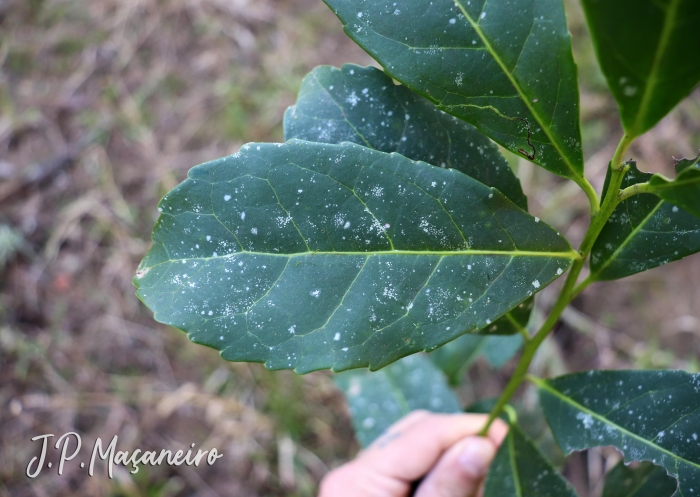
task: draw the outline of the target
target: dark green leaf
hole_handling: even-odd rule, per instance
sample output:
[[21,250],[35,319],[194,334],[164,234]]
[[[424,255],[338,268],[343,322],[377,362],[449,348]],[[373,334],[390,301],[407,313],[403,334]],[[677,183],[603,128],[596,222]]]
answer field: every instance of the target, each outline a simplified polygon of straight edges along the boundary
[[[610,280],[624,277],[656,267],[700,251],[700,220],[678,207],[651,194],[642,193],[633,196],[621,202],[615,210],[599,236],[591,252],[591,278],[595,280]],[[653,175],[639,172],[633,160],[623,182],[623,188],[649,181]]]
[[343,391],[349,407],[357,438],[362,447],[366,447],[382,434],[388,427],[411,411],[421,409],[441,413],[452,413],[461,412],[461,404],[447,384],[444,375],[423,355],[413,355],[402,359],[376,372],[370,372],[366,370],[353,370],[336,375],[335,381]]
[[465,334],[429,353],[429,357],[437,367],[441,369],[453,386],[461,383],[465,371],[479,355],[483,342],[488,337],[483,335],[469,334]]
[[135,278],[139,296],[154,312],[157,320],[188,332],[190,340],[219,349],[226,360],[260,362],[273,369],[293,368],[300,373],[327,368],[338,370],[367,366],[375,370],[411,353],[437,347],[466,332],[482,329],[559,276],[577,256],[563,237],[507,200],[502,194],[453,169],[444,169],[352,144],[332,145],[290,140],[285,144],[254,144],[244,146],[238,154],[192,168],[188,179],[165,196],[159,207],[162,213],[153,234],[154,246],[142,262]]
[[339,69],[328,66],[316,67],[303,81],[296,105],[288,109],[284,117],[285,139],[295,138],[324,143],[352,142],[384,152],[397,152],[410,159],[422,161],[438,166],[454,168],[489,186],[496,188],[523,210],[527,210],[527,200],[522,191],[519,181],[495,145],[472,126],[439,110],[432,104],[403,86],[397,85],[379,69],[348,64]]
[[[554,173],[581,182],[583,167],[579,121],[577,73],[561,0],[405,0],[387,1],[365,0],[325,0],[343,23],[345,32],[381,64],[389,75],[433,102],[442,110],[473,124],[482,132],[520,156],[535,153],[534,161]],[[528,127],[536,152],[528,144]]]
[[661,198],[687,211],[700,218],[700,155],[694,159],[683,159],[677,162],[676,167],[677,176],[675,180],[670,180],[658,174],[654,174],[649,181],[649,191],[654,193]]
[[484,497],[563,497],[576,495],[572,488],[550,463],[542,455],[534,445],[520,430],[517,426],[511,425],[507,436],[500,447],[490,467],[485,484]]
[[582,0],[599,62],[619,107],[625,131],[631,137],[639,136],[652,127],[689,93],[700,80],[700,61],[691,47],[698,47],[697,28],[700,23],[700,10],[697,0]]
[[[486,336],[482,335],[465,334],[431,352],[429,357],[447,376],[451,384],[459,384],[465,371],[480,354],[495,368],[500,368],[511,358],[516,354],[523,344],[523,337],[519,334],[507,336],[491,335]],[[496,323],[504,319],[500,318]]]
[[557,442],[565,453],[600,446],[613,446],[622,452],[626,461],[651,461],[664,467],[670,475],[679,479],[681,496],[700,495],[700,374],[691,374],[681,371],[591,371],[563,376],[549,380],[536,380],[540,393],[540,400]]
[[674,494],[678,484],[677,480],[669,476],[664,468],[647,461],[631,466],[625,465],[624,461],[621,461],[609,471],[605,479],[605,484],[602,497],[670,497]]
[[482,345],[481,353],[488,362],[495,368],[500,368],[514,356],[519,351],[523,344],[523,337],[519,334],[509,336],[487,336]]

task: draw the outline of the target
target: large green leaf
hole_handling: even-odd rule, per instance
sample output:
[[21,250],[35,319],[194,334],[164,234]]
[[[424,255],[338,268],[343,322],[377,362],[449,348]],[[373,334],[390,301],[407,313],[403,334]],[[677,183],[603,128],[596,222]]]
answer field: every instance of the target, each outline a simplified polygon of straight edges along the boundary
[[700,495],[700,374],[691,374],[681,371],[591,371],[563,376],[549,380],[536,380],[539,387],[541,404],[557,442],[565,453],[600,446],[613,446],[622,452],[626,461],[651,461],[664,467],[671,476],[678,477],[680,496]]
[[484,497],[572,497],[576,495],[572,488],[535,446],[520,430],[517,426],[511,425],[507,436],[501,445],[491,465],[485,482]]
[[423,161],[437,166],[454,168],[489,186],[496,188],[522,209],[527,210],[527,200],[517,178],[495,145],[472,126],[443,112],[426,100],[403,86],[394,84],[393,80],[377,68],[348,64],[339,69],[324,65],[316,68],[303,80],[296,105],[289,108],[284,116],[285,140],[294,138],[324,143],[352,142],[384,152],[397,152],[410,159]]
[[[433,102],[441,109],[476,126],[479,130],[513,152],[522,155],[535,153],[534,162],[559,175],[581,182],[583,167],[579,121],[577,73],[561,0],[382,0],[325,0],[343,23],[345,32],[381,64],[389,75]],[[528,144],[528,129],[535,149],[534,153]]]
[[593,41],[601,67],[620,109],[621,117],[626,133],[632,137],[638,136],[651,128],[690,92],[700,80],[700,61],[697,57],[697,27],[700,23],[700,6],[697,0],[582,0]]
[[362,446],[366,447],[382,434],[388,427],[411,411],[421,409],[441,413],[452,413],[461,412],[461,404],[449,387],[443,374],[423,355],[413,355],[404,358],[376,372],[370,372],[366,370],[353,370],[336,375],[335,381],[342,390],[348,403],[357,439]]
[[264,362],[269,369],[293,368],[300,373],[326,368],[338,370],[367,366],[375,370],[411,353],[440,346],[466,332],[482,329],[561,275],[577,255],[556,231],[518,208],[495,189],[489,188],[456,170],[439,168],[352,144],[333,145],[291,140],[285,144],[254,144],[244,146],[238,154],[194,167],[187,180],[165,196],[159,207],[162,213],[153,232],[154,246],[142,262],[135,278],[139,296],[154,312],[157,320],[188,332],[190,340],[222,350],[222,358],[235,361]]
[[678,485],[678,481],[669,476],[665,469],[650,462],[646,461],[634,466],[626,466],[623,460],[616,465],[606,475],[602,497],[669,497],[673,496]]
[[649,191],[654,193],[661,198],[682,208],[700,218],[700,155],[694,159],[683,159],[677,162],[676,167],[677,176],[675,180],[670,180],[658,174],[654,174],[649,181]]
[[[591,253],[591,277],[595,280],[608,280],[617,279],[650,269],[683,258],[700,250],[700,220],[682,209],[651,194],[644,193],[635,195],[621,202],[615,210],[596,241]],[[646,183],[654,175],[639,172],[634,161],[629,163],[630,169],[623,181],[623,187],[629,187],[635,184]]]

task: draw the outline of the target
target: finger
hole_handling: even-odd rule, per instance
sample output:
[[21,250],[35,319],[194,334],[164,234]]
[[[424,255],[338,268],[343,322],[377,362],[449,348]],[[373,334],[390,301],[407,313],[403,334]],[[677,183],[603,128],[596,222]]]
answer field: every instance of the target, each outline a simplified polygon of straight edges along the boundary
[[409,486],[404,482],[367,469],[353,461],[342,466],[328,473],[323,479],[320,484],[318,497],[393,497],[406,495]]
[[508,425],[502,420],[497,418],[493,422],[488,431],[488,436],[495,444],[498,448],[506,436],[508,431]]
[[[421,416],[399,431],[389,430],[390,436],[381,444],[372,445],[358,456],[357,463],[385,475],[406,481],[413,481],[423,476],[435,465],[442,454],[458,441],[468,436],[477,434],[485,424],[488,416],[477,414],[436,414],[430,413]],[[501,428],[494,428],[494,437],[499,438]]]
[[467,438],[451,447],[439,460],[421,483],[416,492],[415,497],[475,497],[496,452],[496,446],[490,438],[473,436]]

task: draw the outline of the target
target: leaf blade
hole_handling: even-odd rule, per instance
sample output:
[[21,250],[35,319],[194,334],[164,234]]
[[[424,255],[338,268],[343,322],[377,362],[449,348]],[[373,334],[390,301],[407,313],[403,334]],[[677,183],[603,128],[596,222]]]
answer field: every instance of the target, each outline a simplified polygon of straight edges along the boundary
[[700,447],[694,441],[699,436],[700,416],[700,375],[676,371],[590,371],[567,375],[549,380],[536,380],[540,395],[540,401],[556,440],[565,453],[603,445],[612,445],[622,452],[627,461],[649,460],[664,467],[671,476],[678,478],[682,494],[700,491]]
[[[622,278],[640,272],[680,259],[700,251],[700,220],[674,205],[648,193],[642,193],[623,200],[613,213],[595,243],[591,253],[591,278],[595,281],[604,281]],[[628,162],[630,169],[623,181],[623,188],[648,182],[654,175],[638,171],[635,161]]]
[[694,0],[624,0],[613,2],[604,2],[593,0],[582,0],[583,5],[600,65],[619,107],[623,125],[628,136],[636,137],[649,130],[690,92],[700,80],[700,65],[685,56],[688,46],[695,46],[696,26],[700,20],[700,10]]
[[527,201],[519,181],[498,149],[491,141],[469,124],[441,111],[429,102],[403,86],[394,84],[393,80],[377,68],[345,64],[339,69],[328,66],[319,66],[304,78],[296,104],[287,110],[284,117],[285,139],[299,139],[323,143],[353,142],[383,152],[396,152],[410,159],[426,162],[437,166],[454,168],[489,186],[496,188],[523,210],[527,210]]
[[605,478],[605,483],[602,497],[670,497],[675,493],[678,483],[675,479],[669,476],[663,468],[647,461],[642,462],[634,467],[629,467],[621,460],[608,473]]
[[700,154],[695,159],[683,159],[678,161],[676,166],[677,176],[674,180],[670,180],[658,174],[654,174],[649,180],[649,191],[670,203],[674,204],[697,217],[700,218]]
[[456,171],[411,161],[397,154],[385,154],[352,144],[332,145],[293,141],[285,144],[246,145],[239,154],[193,168],[188,179],[162,199],[162,212],[153,234],[154,247],[144,259],[134,280],[140,297],[155,313],[156,319],[188,332],[191,340],[221,350],[224,359],[265,363],[271,369],[289,368],[302,372],[328,368],[339,370],[367,366],[376,369],[418,350],[432,349],[460,335],[486,326],[561,274],[577,255],[557,232],[516,207],[501,194]]
[[362,447],[366,447],[378,438],[391,425],[413,410],[422,409],[438,413],[461,413],[461,404],[446,382],[444,375],[424,356],[419,354],[406,357],[376,372],[369,372],[365,370],[352,370],[337,374],[334,379],[343,392],[349,407],[353,424],[358,441]]
[[515,424],[511,424],[508,434],[499,449],[491,465],[485,481],[484,497],[501,497],[505,496],[534,497],[545,495],[575,497],[575,493],[569,484],[545,458],[534,445]]
[[[580,140],[577,75],[562,3],[556,0],[518,0],[515,5],[504,0],[471,2],[437,2],[408,0],[384,5],[367,1],[345,0],[325,0],[340,19],[347,34],[379,62],[391,76],[430,100],[441,109],[475,125],[479,130],[514,153],[532,153],[528,141],[528,127],[535,145],[534,162],[557,174],[581,182],[583,163]],[[517,9],[520,15],[514,18],[512,9]],[[537,35],[530,36],[537,29]]]

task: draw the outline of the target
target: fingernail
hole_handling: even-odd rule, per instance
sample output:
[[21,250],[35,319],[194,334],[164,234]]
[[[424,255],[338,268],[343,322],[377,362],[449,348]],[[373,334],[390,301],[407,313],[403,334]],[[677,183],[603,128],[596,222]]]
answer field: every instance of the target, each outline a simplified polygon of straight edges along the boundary
[[475,478],[480,478],[485,475],[492,459],[495,453],[493,443],[486,439],[481,437],[470,437],[464,440],[465,445],[458,459],[463,469]]

